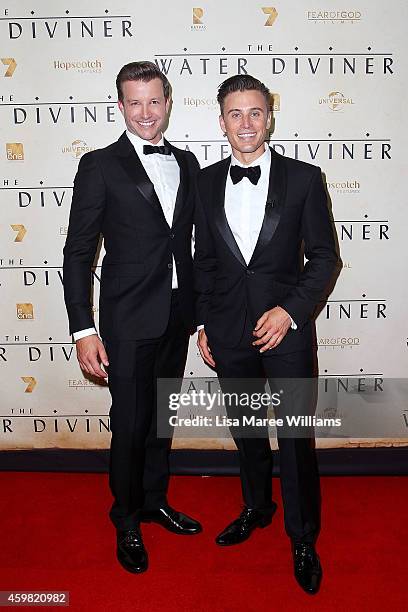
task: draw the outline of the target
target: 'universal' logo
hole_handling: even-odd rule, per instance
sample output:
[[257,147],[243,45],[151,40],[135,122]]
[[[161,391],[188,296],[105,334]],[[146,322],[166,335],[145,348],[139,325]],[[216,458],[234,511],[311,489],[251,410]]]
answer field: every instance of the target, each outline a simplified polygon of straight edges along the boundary
[[342,92],[333,91],[328,94],[328,97],[319,99],[319,104],[327,105],[333,111],[338,111],[342,110],[346,106],[355,104],[352,98],[347,98]]
[[88,146],[86,142],[82,140],[78,139],[72,142],[71,145],[62,147],[62,153],[70,153],[74,159],[78,159],[82,157],[82,155],[88,152],[95,150],[95,147]]

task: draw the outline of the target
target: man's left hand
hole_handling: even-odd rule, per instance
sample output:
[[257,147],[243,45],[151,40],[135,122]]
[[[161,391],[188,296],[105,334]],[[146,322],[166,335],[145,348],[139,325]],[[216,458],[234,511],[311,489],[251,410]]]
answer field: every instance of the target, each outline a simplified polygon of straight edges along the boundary
[[277,347],[283,339],[291,325],[291,319],[289,315],[284,309],[278,306],[265,312],[258,320],[254,330],[253,335],[258,339],[252,343],[255,346],[263,345],[259,352],[262,353],[270,349]]

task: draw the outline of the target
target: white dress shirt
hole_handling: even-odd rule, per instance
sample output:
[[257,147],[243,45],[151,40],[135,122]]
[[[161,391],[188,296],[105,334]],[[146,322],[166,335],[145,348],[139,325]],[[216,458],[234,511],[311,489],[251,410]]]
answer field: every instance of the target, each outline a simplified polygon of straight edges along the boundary
[[[169,155],[164,155],[157,153],[146,155],[143,152],[143,145],[152,144],[127,130],[126,134],[133,146],[147,174],[153,185],[169,227],[172,226],[175,205],[180,179],[180,170],[176,159],[173,154]],[[96,329],[93,327],[73,333],[74,342],[86,336],[96,334]],[[176,289],[178,286],[176,266],[173,255],[173,264],[172,289]],[[155,146],[164,146],[163,136]]]
[[[233,184],[229,171],[227,177],[225,195],[225,212],[229,226],[246,263],[248,265],[256,246],[264,218],[268,192],[271,160],[271,153],[269,147],[265,146],[264,153],[250,164],[245,165],[231,154],[231,165],[237,165],[243,167],[260,166],[261,174],[258,182],[255,186],[246,176],[239,183]],[[298,328],[291,317],[291,328]],[[197,332],[205,326],[198,325]]]

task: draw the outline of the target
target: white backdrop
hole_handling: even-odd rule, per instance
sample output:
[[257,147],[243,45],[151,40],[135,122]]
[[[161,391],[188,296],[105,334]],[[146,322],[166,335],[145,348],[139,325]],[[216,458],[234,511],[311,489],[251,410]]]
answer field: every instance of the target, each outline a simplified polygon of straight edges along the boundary
[[[73,179],[81,154],[117,140],[124,128],[116,103],[115,77],[122,64],[141,59],[155,60],[172,82],[174,103],[166,137],[180,148],[190,148],[204,167],[229,154],[229,148],[218,127],[217,86],[227,77],[244,70],[264,81],[275,94],[275,124],[271,142],[278,152],[319,165],[326,177],[344,270],[317,321],[320,373],[333,379],[404,378],[408,363],[406,323],[407,265],[404,251],[407,227],[405,153],[407,133],[404,110],[407,60],[406,31],[408,8],[404,0],[353,2],[351,6],[322,0],[317,6],[307,0],[274,3],[270,8],[252,0],[190,2],[183,0],[173,3],[157,0],[148,6],[138,0],[110,3],[44,0],[36,4],[22,0],[15,4],[0,2],[0,116],[1,242],[0,265],[1,298],[0,359],[1,376],[0,441],[2,449],[43,447],[104,448],[109,446],[109,392],[85,379],[78,366],[68,330],[62,291],[62,251],[66,234]],[[404,444],[408,422],[403,417],[404,406],[390,407],[401,426],[401,436],[374,440],[320,440],[320,446],[372,444]],[[188,377],[211,375],[199,358],[192,339],[186,371]],[[174,446],[232,448],[228,440],[178,439]],[[98,268],[95,277],[95,294],[99,289]]]

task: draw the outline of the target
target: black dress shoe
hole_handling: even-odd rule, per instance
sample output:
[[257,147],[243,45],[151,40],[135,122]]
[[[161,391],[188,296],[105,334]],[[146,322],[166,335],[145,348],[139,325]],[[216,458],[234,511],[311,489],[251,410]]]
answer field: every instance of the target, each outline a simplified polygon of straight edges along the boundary
[[293,543],[293,548],[292,548],[294,564],[294,571],[295,577],[298,583],[304,591],[310,594],[314,594],[318,592],[322,575],[322,570],[319,558],[312,543]]
[[262,512],[256,509],[252,509],[245,507],[238,518],[226,527],[216,538],[216,543],[221,546],[228,546],[238,544],[248,539],[255,528],[258,527],[263,528],[270,524],[274,513],[275,513],[277,506],[273,503],[272,507],[266,512]]
[[202,525],[197,521],[186,515],[173,509],[172,507],[167,506],[154,510],[141,510],[140,520],[143,522],[154,522],[160,524],[169,531],[177,534],[188,535],[192,535],[202,532]]
[[128,530],[117,530],[117,557],[122,566],[128,571],[134,573],[140,573],[146,571],[148,566],[148,556],[143,544],[141,533],[138,527]]

